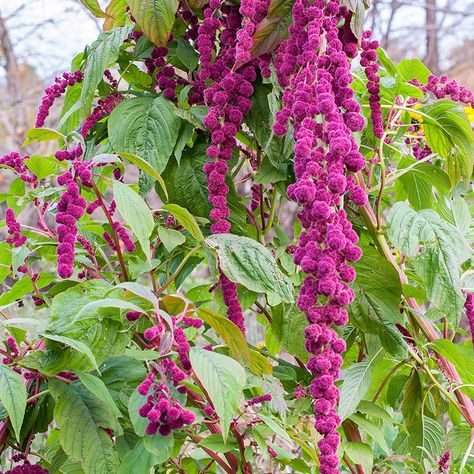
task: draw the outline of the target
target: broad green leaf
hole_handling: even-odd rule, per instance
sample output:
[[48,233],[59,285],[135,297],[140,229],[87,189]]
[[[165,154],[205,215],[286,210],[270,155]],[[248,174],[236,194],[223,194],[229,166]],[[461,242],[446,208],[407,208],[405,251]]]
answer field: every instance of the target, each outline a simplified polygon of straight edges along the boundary
[[243,367],[231,358],[211,351],[207,351],[201,348],[193,347],[190,351],[189,355],[193,370],[196,375],[203,385],[212,401],[217,414],[219,415],[223,438],[226,441],[231,420],[235,414],[246,382],[246,376]]
[[[68,289],[57,295],[52,301],[50,323],[45,331],[49,334],[54,334],[67,337],[83,343],[90,348],[98,364],[102,363],[108,357],[123,353],[126,345],[129,340],[129,336],[125,330],[129,326],[117,312],[115,308],[92,309],[89,313],[85,313],[81,320],[76,321],[77,313],[89,303],[103,299],[111,286],[103,280],[91,280]],[[69,347],[34,351],[22,360],[22,365],[35,369],[42,373],[51,376],[64,370],[75,371],[91,371],[94,367],[87,357]]]
[[445,434],[441,425],[435,420],[424,415],[419,414],[419,422],[409,429],[408,448],[416,459],[421,460],[426,457],[427,453],[431,455],[435,459],[439,459],[445,449]]
[[470,246],[456,227],[442,219],[435,211],[427,209],[417,212],[412,209],[405,203],[396,203],[391,210],[387,219],[389,239],[401,253],[414,258],[416,272],[422,279],[426,286],[428,296],[433,307],[442,312],[455,326],[460,318],[464,302],[460,287],[459,276],[460,265],[471,256]]
[[389,57],[386,51],[382,48],[378,48],[377,51],[378,58],[380,62],[386,70],[388,74],[392,77],[396,77],[397,73],[397,68],[393,62]]
[[119,474],[129,474],[133,472],[135,474],[149,474],[151,469],[157,464],[156,456],[148,451],[144,446],[144,440],[140,439],[132,449],[126,453],[119,466],[117,472]]
[[153,178],[153,179],[159,183],[167,198],[167,192],[166,185],[162,177],[152,165],[140,157],[126,152],[118,152],[118,155],[135,165],[142,171]]
[[65,139],[63,135],[57,131],[46,128],[34,128],[26,131],[25,134],[27,138],[22,145],[23,147],[31,143],[43,142],[61,139]]
[[397,64],[397,69],[405,81],[411,81],[412,79],[416,79],[422,84],[427,83],[428,79],[432,72],[418,59],[404,59]]
[[266,425],[276,434],[280,436],[284,439],[290,442],[291,442],[291,438],[287,432],[284,427],[283,427],[276,421],[272,418],[261,413],[260,412],[259,416]]
[[0,402],[3,406],[8,414],[15,433],[16,439],[20,442],[20,432],[25,413],[27,396],[26,388],[22,379],[21,375],[15,372],[5,365],[0,365]]
[[[174,160],[170,160],[167,167],[162,176],[166,183],[169,196],[168,200],[158,187],[155,189],[163,201],[176,204],[188,210],[193,216],[208,219],[212,207],[208,199],[207,179],[202,167],[209,159],[206,154],[207,143],[194,144],[191,149],[185,147],[179,164]],[[247,217],[245,209],[232,181],[229,176],[225,182],[229,187],[229,192],[227,196],[228,204],[231,214],[229,220],[232,225],[232,233],[246,235],[247,231],[246,221]]]
[[364,443],[358,442],[345,442],[341,445],[344,451],[353,463],[361,465],[365,474],[369,474],[372,472],[373,462],[373,454],[370,446]]
[[175,219],[199,242],[201,242],[204,240],[204,236],[195,219],[191,213],[186,209],[176,204],[168,204],[162,208],[162,209],[170,212]]
[[158,299],[154,293],[147,287],[135,282],[122,282],[113,288],[121,288],[126,290],[150,302],[153,306],[158,313],[159,307],[159,303]]
[[134,390],[131,395],[128,402],[128,411],[130,420],[133,426],[136,434],[141,437],[145,436],[146,431],[146,427],[148,423],[147,419],[140,416],[138,412],[139,408],[145,404],[147,400],[147,397],[139,394],[137,390]]
[[114,428],[116,423],[113,415],[102,401],[74,384],[69,385],[51,378],[49,382],[49,389],[55,401],[54,414],[58,429],[61,446],[72,460],[80,461],[85,474],[116,474],[118,465],[118,457],[114,450],[110,436],[105,432],[104,428]]
[[126,310],[133,311],[143,312],[143,309],[131,302],[113,298],[104,298],[99,300],[93,301],[89,303],[82,307],[75,317],[74,321],[84,320],[83,314],[88,313],[92,315],[89,317],[94,317],[92,310],[97,310],[103,308],[113,308],[122,309]]
[[175,248],[181,245],[186,241],[186,237],[180,232],[176,230],[163,227],[160,226],[158,229],[158,235],[166,250],[171,253]]
[[379,350],[371,359],[352,364],[345,373],[342,385],[340,391],[340,396],[338,412],[343,420],[355,412],[360,402],[364,397],[370,384],[372,370],[382,351],[380,348]]
[[127,3],[133,16],[142,30],[149,39],[158,46],[166,46],[169,40],[169,36],[172,30],[175,19],[175,15],[179,4],[178,0],[127,0]]
[[85,355],[90,361],[95,369],[99,372],[99,368],[96,360],[91,350],[87,345],[82,342],[68,337],[45,333],[47,334],[43,334],[44,338],[64,344],[81,353]]
[[198,316],[214,329],[218,335],[224,339],[234,358],[238,360],[240,357],[248,364],[252,364],[252,356],[247,342],[244,336],[240,330],[233,322],[217,313],[208,309],[198,309]]
[[52,175],[56,172],[58,168],[58,164],[57,160],[53,157],[41,156],[37,155],[33,155],[29,158],[24,160],[24,162],[28,168],[38,179],[42,179]]
[[469,206],[463,197],[459,196],[448,198],[447,197],[441,198],[438,202],[438,207],[437,209],[440,215],[447,221],[458,228],[458,229],[463,236],[466,236],[471,226],[472,219],[470,213]]
[[127,4],[126,0],[111,0],[105,10],[106,16],[105,20],[103,24],[103,30],[108,31],[116,27],[124,25],[126,20],[126,10]]
[[473,171],[474,155],[474,135],[470,123],[462,106],[455,103],[449,100],[441,100],[425,106],[420,109],[423,114],[423,121],[425,134],[427,142],[431,149],[442,157],[446,159],[446,169],[453,186],[457,185],[461,181],[467,182],[471,177]]
[[[430,347],[444,357],[455,366],[463,383],[463,384],[474,385],[474,358],[470,358],[465,355],[456,344],[446,339],[440,339],[429,344]],[[467,386],[460,389],[470,397],[474,399],[474,386]]]
[[173,103],[161,97],[137,97],[122,102],[112,113],[108,122],[109,139],[113,149],[118,153],[126,152],[138,156],[147,162],[159,173],[163,172],[173,151],[179,132],[181,121],[174,112],[175,107]]
[[267,329],[265,337],[265,343],[270,354],[275,355],[283,348],[289,353],[304,361],[308,360],[309,354],[305,347],[305,341],[304,330],[308,323],[306,316],[300,311],[292,305],[281,304],[272,308],[272,321]]
[[80,0],[81,2],[95,17],[100,18],[104,18],[106,15],[102,10],[97,0]]
[[406,344],[395,325],[401,318],[399,311],[402,291],[398,274],[394,267],[380,256],[379,252],[372,246],[363,244],[362,247],[365,257],[354,265],[357,273],[356,281],[352,285],[356,296],[354,301],[349,308],[352,323],[358,328],[364,332],[376,335],[380,340],[384,348],[393,355],[403,356],[406,351]]
[[150,259],[151,255],[149,238],[154,228],[154,221],[152,213],[150,209],[142,197],[129,186],[120,182],[115,180],[113,183],[113,191],[118,210],[137,238],[147,258]]
[[223,437],[219,434],[211,434],[199,442],[199,446],[205,447],[210,449],[218,453],[223,453],[231,451],[237,448],[236,440],[232,439],[228,439],[227,442],[228,443],[224,442]]
[[117,417],[121,417],[121,412],[115,403],[103,381],[97,377],[91,374],[82,372],[77,372],[76,374],[83,385],[93,394],[98,398],[108,405],[111,410]]
[[[25,296],[25,295],[34,291],[33,286],[31,280],[29,276],[26,276],[14,283],[10,290],[4,292],[0,297],[0,307],[14,302],[15,300],[20,299]],[[41,289],[47,286],[55,279],[55,275],[48,273],[41,273],[38,280],[36,282],[37,287]]]
[[79,103],[81,108],[82,116],[88,115],[90,108],[96,89],[103,77],[104,71],[113,63],[117,60],[122,45],[124,41],[128,36],[131,30],[131,27],[121,27],[108,32],[101,33],[95,42],[88,49],[82,89]]
[[217,252],[220,267],[224,273],[230,280],[241,284],[250,290],[268,294],[273,296],[278,300],[290,303],[294,301],[291,281],[280,271],[272,254],[261,244],[249,238],[230,234],[222,234],[209,237],[205,241],[209,247]]
[[252,38],[253,42],[252,51],[252,59],[271,52],[275,50],[282,40],[288,37],[288,28],[292,21],[291,12],[292,2],[287,0],[271,0],[266,17],[259,23],[255,32]]
[[152,436],[147,435],[143,438],[143,442],[145,449],[156,456],[155,461],[157,463],[164,463],[171,457],[173,453],[174,443],[174,439],[173,435],[162,436],[158,433]]
[[350,420],[354,422],[368,434],[372,439],[378,443],[383,450],[387,453],[389,452],[389,448],[382,431],[377,425],[369,420],[363,416],[359,414],[354,414],[350,416]]
[[455,460],[462,457],[468,449],[471,437],[471,427],[468,425],[461,425],[459,426],[455,426],[449,431],[448,436],[448,447],[451,452],[453,460]]

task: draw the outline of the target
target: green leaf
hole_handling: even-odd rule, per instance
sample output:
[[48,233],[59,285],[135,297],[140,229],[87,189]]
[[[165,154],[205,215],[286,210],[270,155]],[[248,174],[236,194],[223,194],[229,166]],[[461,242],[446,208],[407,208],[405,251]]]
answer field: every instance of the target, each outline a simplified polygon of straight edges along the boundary
[[167,197],[167,190],[165,182],[161,176],[153,166],[146,161],[140,157],[126,152],[118,152],[118,155],[135,165],[142,171],[159,183],[166,197]]
[[358,442],[345,442],[341,445],[344,451],[353,463],[361,465],[365,474],[369,474],[372,472],[373,462],[373,454],[370,446],[364,443]]
[[247,342],[241,331],[233,322],[217,313],[208,309],[201,309],[198,310],[198,316],[217,332],[217,334],[224,339],[232,354],[235,359],[241,358],[248,364],[252,364],[252,356]]
[[445,445],[445,434],[443,429],[437,421],[422,414],[419,418],[419,423],[411,427],[409,431],[408,448],[416,459],[421,460],[425,458],[428,452],[434,459],[438,459],[443,454]]
[[24,160],[25,164],[28,168],[38,179],[42,179],[52,175],[56,172],[58,168],[58,164],[57,160],[53,157],[49,157],[36,155],[33,155],[29,158]]
[[471,428],[467,425],[463,425],[459,426],[455,426],[449,431],[448,436],[448,447],[451,452],[453,460],[460,458],[464,455],[468,448],[470,443],[471,435]]
[[472,129],[463,107],[449,100],[441,100],[418,109],[423,113],[423,121],[425,134],[427,142],[431,149],[447,160],[446,169],[453,186],[457,185],[460,181],[468,182],[471,177],[473,171],[474,155],[474,133]]
[[357,278],[353,285],[356,297],[354,301],[349,308],[352,323],[360,330],[377,336],[386,350],[396,356],[403,356],[406,351],[406,344],[395,325],[401,318],[399,311],[402,291],[398,274],[394,267],[388,262],[380,257],[379,253],[374,247],[367,245],[361,245],[365,257],[354,265],[357,273]]
[[88,115],[93,98],[97,87],[102,80],[104,71],[113,63],[117,60],[122,45],[124,41],[128,36],[131,30],[131,27],[121,27],[108,32],[101,33],[96,41],[88,48],[83,84],[79,104],[81,108],[82,116]]
[[136,444],[133,449],[127,452],[122,460],[117,472],[119,474],[129,474],[133,472],[135,474],[149,474],[151,469],[157,464],[156,456],[149,452],[144,446],[144,440],[140,439]]
[[283,348],[289,353],[304,361],[308,360],[309,354],[305,347],[305,341],[304,330],[308,323],[305,315],[292,305],[281,304],[272,308],[272,321],[267,330],[265,337],[265,343],[270,354],[275,355]]
[[387,453],[389,452],[389,448],[384,436],[380,428],[374,423],[370,421],[362,415],[358,414],[354,414],[349,417],[353,421],[367,433],[372,439],[378,443],[383,450]]
[[396,77],[397,75],[397,68],[393,62],[389,57],[386,51],[382,48],[378,48],[377,51],[378,58],[380,62],[386,70],[388,74],[392,77]]
[[[446,339],[439,339],[439,340],[429,343],[429,346],[454,365],[458,372],[463,384],[474,385],[474,359],[466,356],[456,344]],[[474,398],[474,386],[467,386],[460,389],[471,398]]]
[[140,195],[127,185],[115,180],[114,179],[113,186],[114,196],[118,210],[137,238],[147,258],[150,259],[151,255],[149,238],[154,228],[154,221],[152,213],[147,204]]
[[102,10],[97,0],[80,0],[81,2],[95,17],[100,18],[104,18],[107,16],[106,15]]
[[89,391],[106,404],[117,417],[121,417],[121,412],[114,401],[107,388],[103,381],[94,375],[78,371],[76,374],[81,382]]
[[162,208],[162,209],[170,212],[177,221],[193,236],[198,242],[202,242],[204,240],[204,236],[196,220],[190,212],[186,209],[176,204],[168,204]]
[[180,232],[176,230],[163,227],[160,226],[158,229],[158,235],[160,239],[167,251],[171,253],[175,248],[181,245],[186,241],[186,237]]
[[178,0],[127,0],[131,13],[142,30],[149,39],[158,46],[166,46],[169,40],[169,36],[172,30],[175,19],[175,15],[179,4]]
[[219,415],[223,438],[226,442],[230,423],[237,409],[246,381],[246,376],[243,367],[233,359],[215,352],[193,347],[190,351],[189,355],[192,366],[194,372],[205,388],[214,406],[215,411]]
[[397,69],[405,81],[410,81],[413,79],[417,79],[422,84],[427,83],[428,79],[432,72],[418,59],[404,59],[397,64]]
[[6,410],[10,419],[17,440],[20,441],[20,432],[24,417],[26,407],[27,393],[21,375],[15,372],[5,365],[0,365],[0,402]]
[[278,423],[272,418],[261,413],[260,412],[259,416],[266,425],[276,434],[280,436],[284,439],[290,442],[292,442],[291,438],[285,429]]
[[432,305],[448,317],[451,322],[456,325],[460,318],[464,302],[460,287],[459,276],[460,266],[471,254],[469,245],[456,227],[445,221],[435,212],[427,209],[417,212],[412,209],[405,203],[396,203],[391,210],[387,218],[388,230],[388,236],[397,249],[403,254],[414,258],[416,272],[424,282]]
[[340,396],[338,412],[340,416],[343,420],[355,412],[360,402],[364,397],[370,385],[371,375],[372,370],[375,364],[379,360],[378,356],[382,353],[382,349],[380,349],[371,359],[352,364],[346,371],[340,391]]
[[26,131],[25,134],[27,138],[23,143],[22,146],[23,147],[31,143],[35,143],[56,140],[60,139],[64,139],[64,136],[60,133],[54,130],[46,128],[34,128]]
[[209,247],[217,252],[221,269],[230,280],[240,284],[253,291],[265,293],[274,296],[277,300],[293,303],[292,283],[279,269],[273,256],[263,245],[249,238],[230,234],[221,234],[208,237],[205,242]]
[[55,401],[54,414],[58,429],[61,446],[72,460],[80,461],[85,474],[116,474],[118,465],[118,458],[113,448],[112,441],[103,428],[115,428],[115,419],[103,402],[89,393],[82,390],[75,384],[68,385],[53,379],[49,381],[49,389]]
[[275,50],[282,40],[288,37],[288,28],[292,21],[291,12],[292,2],[288,0],[272,0],[269,6],[267,16],[259,23],[255,32],[252,38],[253,44],[251,52],[253,58],[269,53]]
[[74,319],[74,323],[76,321],[87,319],[83,317],[84,314],[89,313],[89,318],[94,318],[94,312],[91,312],[91,310],[95,310],[103,308],[113,308],[122,309],[126,310],[133,311],[143,312],[143,309],[131,302],[113,298],[102,298],[102,299],[90,302],[81,308],[78,312]]
[[[212,207],[208,199],[208,194],[207,179],[203,170],[203,166],[209,159],[206,154],[207,143],[195,144],[191,149],[185,148],[182,154],[181,160],[179,164],[174,160],[170,160],[166,169],[162,174],[167,186],[169,197],[167,202],[176,204],[186,209],[194,216],[208,219]],[[229,176],[225,182],[229,187],[229,192],[227,196],[228,204],[231,214],[229,220],[232,225],[232,232],[236,234],[247,235],[246,218],[247,220],[246,212],[241,199],[238,195],[232,181]],[[156,190],[162,200],[166,202],[166,197],[157,187]]]
[[229,452],[237,448],[236,440],[230,439],[224,442],[222,435],[218,434],[211,434],[199,442],[199,446],[208,448],[215,452],[220,453],[224,453]]
[[[30,276],[25,276],[20,280],[16,281],[10,289],[10,290],[4,292],[0,297],[0,307],[14,302],[15,300],[20,299],[27,294],[34,291]],[[36,282],[37,287],[41,289],[45,287],[51,283],[56,278],[54,274],[48,273],[41,273],[38,280]]]
[[92,352],[88,346],[82,342],[68,337],[58,335],[50,334],[43,334],[42,336],[47,339],[55,341],[64,344],[81,353],[85,355],[90,361],[95,369],[99,372],[99,368],[96,360]]
[[169,101],[162,97],[137,97],[122,102],[112,113],[108,122],[109,139],[113,149],[118,153],[125,152],[139,156],[153,167],[159,173],[163,172],[173,151],[179,132],[181,121],[174,112],[175,106]]
[[146,450],[151,453],[155,455],[155,463],[164,463],[171,457],[173,453],[174,443],[174,439],[173,435],[162,436],[158,433],[152,436],[145,436],[143,439],[143,443]]
[[133,426],[136,434],[141,437],[145,436],[146,431],[146,427],[148,423],[147,419],[140,416],[138,412],[139,408],[145,404],[147,400],[147,397],[140,394],[135,389],[131,395],[128,402],[128,411],[130,419]]

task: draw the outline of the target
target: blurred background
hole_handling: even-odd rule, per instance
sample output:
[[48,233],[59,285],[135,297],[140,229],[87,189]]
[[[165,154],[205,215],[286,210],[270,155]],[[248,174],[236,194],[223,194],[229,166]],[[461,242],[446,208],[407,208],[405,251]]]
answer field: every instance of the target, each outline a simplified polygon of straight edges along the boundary
[[[0,0],[0,153],[4,154],[10,151],[19,149],[24,138],[24,132],[33,126],[35,113],[41,98],[43,89],[53,81],[55,76],[69,69],[72,57],[93,41],[101,30],[101,25],[78,0]],[[445,74],[474,89],[474,1],[466,0],[370,0],[370,9],[367,13],[366,27],[372,28],[383,46],[395,61],[407,57],[418,57],[424,60],[432,72]],[[105,6],[108,0],[98,2]],[[55,123],[53,114],[49,123]],[[53,110],[58,111],[60,104]],[[0,183],[1,190],[5,183]]]

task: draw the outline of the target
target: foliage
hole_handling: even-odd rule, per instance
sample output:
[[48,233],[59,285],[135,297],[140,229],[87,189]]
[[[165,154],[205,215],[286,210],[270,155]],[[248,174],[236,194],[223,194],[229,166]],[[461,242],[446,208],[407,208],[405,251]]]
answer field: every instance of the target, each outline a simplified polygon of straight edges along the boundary
[[[305,214],[308,210],[301,177],[301,127],[297,105],[288,108],[288,91],[300,72],[287,73],[278,58],[297,18],[299,1],[241,2],[241,7],[214,0],[111,1],[104,11],[96,1],[81,0],[94,16],[104,19],[104,32],[73,61],[73,70],[47,91],[40,109],[43,125],[56,96],[65,92],[60,123],[28,130],[24,146],[50,140],[59,150],[54,156],[7,154],[0,163],[14,178],[1,200],[5,205],[5,242],[0,242],[0,315],[2,364],[0,368],[0,445],[2,470],[34,463],[54,474],[160,473],[343,472],[449,472],[472,472],[474,355],[463,317],[474,313],[466,294],[473,291],[471,211],[474,135],[463,106],[474,99],[466,89],[433,75],[418,59],[405,60],[396,65],[362,30],[365,1],[342,1],[336,31],[345,47],[343,60],[351,60],[362,46],[361,68],[354,60],[348,81],[364,119],[345,129],[363,158],[359,167],[350,164],[342,171],[352,190],[338,191],[330,212],[346,210],[347,263],[343,258],[350,296],[347,306],[349,324],[333,328],[332,349],[343,339],[341,380],[336,382],[337,412],[334,429],[339,467],[330,467],[322,418],[313,369],[316,356],[329,353],[330,342],[314,346],[311,331],[320,331],[302,300],[312,271],[298,254],[307,238]],[[227,60],[234,64],[223,69],[240,78],[228,86],[235,105],[222,95],[225,76],[214,73]],[[334,292],[319,292],[319,306],[333,305]],[[314,110],[316,129],[334,119]],[[332,172],[322,168],[318,178],[326,186]],[[363,255],[360,260],[348,253],[358,243]],[[222,125],[233,136],[221,138],[215,131]],[[329,238],[314,245],[329,250]]]

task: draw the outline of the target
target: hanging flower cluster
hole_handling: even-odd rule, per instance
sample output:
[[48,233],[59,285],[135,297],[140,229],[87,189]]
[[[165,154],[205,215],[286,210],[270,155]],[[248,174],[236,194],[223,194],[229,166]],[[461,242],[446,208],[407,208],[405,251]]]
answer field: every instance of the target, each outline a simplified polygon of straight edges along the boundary
[[50,472],[39,464],[31,464],[28,460],[24,460],[24,462],[22,465],[18,465],[7,471],[3,474],[47,474]]
[[361,66],[364,68],[365,74],[368,80],[367,84],[367,88],[369,95],[369,102],[371,115],[371,119],[374,135],[380,139],[383,135],[383,118],[380,100],[380,78],[377,73],[379,69],[379,66],[377,62],[377,51],[379,44],[377,40],[370,41],[372,35],[372,31],[365,31],[363,34],[363,39],[361,43],[361,46],[363,50],[361,54]]
[[26,241],[27,237],[21,235],[21,229],[20,224],[16,221],[14,212],[12,208],[7,208],[5,215],[5,219],[7,227],[7,231],[10,236],[6,238],[6,242],[13,245],[15,247],[19,247],[23,245]]
[[[255,21],[248,16],[242,28],[241,12],[254,16],[258,13],[252,5],[256,2],[244,3],[240,8],[228,6],[220,6],[220,2],[214,0],[205,11],[205,20],[199,28],[197,46],[201,56],[201,68],[193,97],[200,93],[200,89],[207,79],[211,79],[211,85],[203,91],[203,98],[210,108],[204,120],[204,125],[210,130],[212,145],[207,148],[207,155],[212,161],[205,164],[204,169],[208,182],[209,200],[212,205],[210,218],[213,222],[210,229],[213,234],[229,233],[231,229],[230,212],[227,203],[228,186],[225,181],[228,170],[227,161],[232,158],[232,152],[236,145],[235,137],[242,123],[244,115],[249,112],[253,102],[249,99],[254,90],[252,84],[257,79],[254,65],[247,65],[236,70],[237,58],[236,52],[240,48],[249,49],[249,31],[254,29]],[[245,328],[242,310],[238,297],[236,285],[221,273],[221,287],[224,301],[228,309],[227,316],[245,333]],[[220,27],[224,28],[219,37],[219,56],[212,62],[213,53],[216,49],[215,42],[216,31]],[[221,14],[220,19],[214,15],[218,10]]]
[[86,205],[86,201],[80,194],[79,186],[69,173],[67,173],[58,179],[59,184],[66,185],[66,192],[62,195],[58,204],[58,212],[56,216],[56,223],[59,224],[57,229],[59,246],[56,249],[58,260],[58,273],[61,278],[68,278],[72,276],[74,270],[75,246],[77,235],[77,229],[76,222],[83,216]]
[[74,84],[82,82],[83,78],[83,72],[78,70],[71,73],[66,72],[60,77],[56,77],[53,85],[45,89],[45,95],[43,96],[41,104],[38,111],[35,123],[35,128],[43,127],[46,119],[55,100],[57,98],[64,94],[68,86],[73,86]]
[[23,157],[17,152],[12,152],[1,157],[0,158],[0,165],[8,166],[14,170],[19,176],[22,181],[36,187],[38,183],[38,179],[31,173],[25,164],[25,160],[31,158],[27,155]]
[[465,304],[464,309],[465,307],[466,316],[468,321],[471,334],[471,338],[474,346],[474,295],[471,293],[467,293],[466,298]]
[[425,92],[430,92],[438,99],[449,98],[454,101],[462,103],[474,107],[474,93],[466,87],[460,85],[454,80],[449,80],[448,76],[444,75],[438,77],[434,75],[429,75],[427,85],[421,85],[420,88]]
[[139,415],[149,420],[146,430],[147,434],[153,435],[158,432],[163,436],[168,436],[172,431],[193,423],[195,419],[195,415],[190,411],[185,409],[178,400],[173,397],[172,391],[172,387],[183,393],[187,389],[180,383],[188,376],[169,358],[165,358],[158,363],[153,365],[152,369],[147,375],[144,381],[138,386],[137,391],[142,395],[147,397],[147,401],[139,410]]
[[307,275],[302,286],[297,304],[306,314],[310,325],[305,328],[306,348],[312,354],[307,365],[314,378],[309,390],[311,396],[315,399],[316,429],[324,437],[318,443],[320,450],[320,473],[333,474],[338,472],[339,461],[336,453],[340,440],[337,429],[341,421],[336,409],[339,394],[335,385],[342,362],[341,354],[345,349],[345,342],[331,326],[347,324],[348,314],[345,307],[354,300],[354,292],[347,284],[355,279],[355,269],[348,264],[361,258],[361,250],[357,247],[358,237],[347,217],[346,212],[340,208],[342,199],[347,196],[355,205],[363,205],[368,201],[365,192],[356,184],[352,173],[361,170],[366,164],[350,131],[360,131],[365,125],[360,113],[360,107],[350,86],[352,80],[348,55],[339,36],[338,25],[348,12],[338,1],[316,0],[309,6],[305,0],[296,0],[293,9],[293,23],[290,28],[290,38],[280,45],[275,61],[279,82],[285,89],[283,95],[283,109],[277,113],[273,132],[278,135],[287,134],[287,122],[291,119],[295,136],[294,161],[296,183],[288,187],[288,196],[302,207],[298,215],[304,229],[300,236],[299,245],[294,254],[294,260]]

